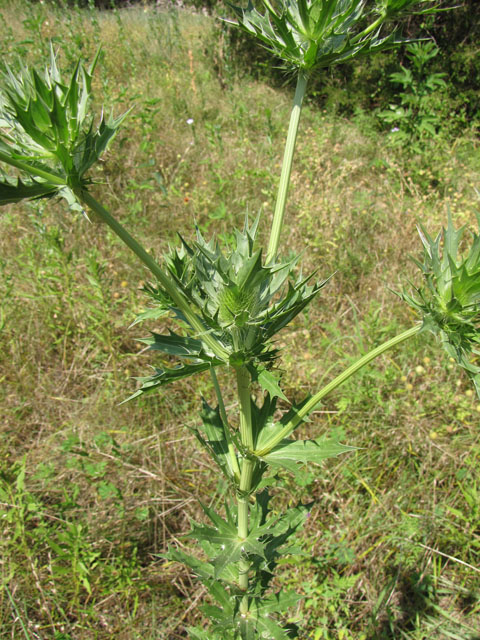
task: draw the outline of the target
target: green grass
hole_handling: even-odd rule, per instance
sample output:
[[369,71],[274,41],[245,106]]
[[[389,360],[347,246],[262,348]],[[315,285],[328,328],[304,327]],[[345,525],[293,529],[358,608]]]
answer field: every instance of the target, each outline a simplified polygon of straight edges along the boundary
[[[0,581],[0,638],[147,640],[186,638],[185,626],[202,621],[197,606],[204,592],[184,568],[160,558],[168,543],[181,545],[191,517],[202,518],[196,499],[218,504],[225,490],[198,453],[187,427],[197,421],[198,404],[186,382],[119,407],[153,360],[134,339],[145,335],[149,326],[128,328],[147,301],[139,289],[146,273],[100,223],[73,217],[58,202],[3,208],[0,220]],[[312,435],[335,429],[344,432],[343,441],[359,447],[350,457],[307,470],[299,483],[285,474],[275,498],[282,505],[315,499],[302,542],[309,555],[294,567],[287,563],[278,580],[307,596],[293,616],[302,629],[301,638],[320,640],[478,640],[480,624],[479,404],[466,380],[429,336],[420,336],[368,368],[325,401],[303,432]],[[3,2],[0,26],[2,56],[15,65],[19,58],[38,63],[45,59],[51,37],[61,50],[60,64],[68,68],[79,53],[90,59],[101,42],[103,49],[95,80],[97,99],[118,113],[135,106],[98,173],[98,197],[158,255],[175,240],[176,230],[191,238],[194,224],[228,242],[232,223],[242,226],[245,210],[271,217],[291,94],[237,73],[222,50],[213,24],[201,15],[156,13],[149,7],[107,13],[57,8],[52,4]],[[297,319],[292,334],[283,336],[286,396],[299,398],[333,376],[345,362],[409,326],[414,318],[393,293],[415,275],[407,255],[419,249],[415,228],[417,217],[433,232],[445,221],[449,207],[456,221],[472,223],[477,208],[478,140],[467,131],[452,144],[432,144],[421,157],[390,148],[368,114],[347,121],[307,103],[303,116],[287,214],[288,250],[303,250],[305,269],[319,268],[321,277],[336,273],[308,314]],[[198,391],[213,401],[213,390],[207,377],[198,379]]]

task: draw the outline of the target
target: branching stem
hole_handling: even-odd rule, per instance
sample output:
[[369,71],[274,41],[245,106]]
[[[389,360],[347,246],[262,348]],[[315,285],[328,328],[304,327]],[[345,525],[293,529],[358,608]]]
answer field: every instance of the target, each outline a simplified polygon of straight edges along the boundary
[[228,359],[228,353],[224,348],[207,330],[200,319],[191,309],[188,301],[175,283],[167,275],[153,258],[105,208],[93,198],[87,190],[78,190],[76,194],[80,200],[96,213],[114,232],[140,259],[149,269],[182,312],[189,323],[201,339],[217,357],[223,360]]
[[422,324],[418,324],[375,348],[354,363],[333,380],[314,395],[298,411],[272,439],[268,443],[263,449],[253,452],[260,457],[268,453],[297,427],[318,405],[325,396],[342,384],[358,371],[374,359],[389,349],[397,345],[415,335],[420,331]]

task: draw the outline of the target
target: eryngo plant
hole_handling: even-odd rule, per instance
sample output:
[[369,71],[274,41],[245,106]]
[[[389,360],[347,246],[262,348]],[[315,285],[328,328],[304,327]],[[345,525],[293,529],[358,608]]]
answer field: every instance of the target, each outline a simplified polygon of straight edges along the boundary
[[3,93],[0,97],[0,126],[2,130],[0,137],[0,160],[14,166],[28,177],[23,183],[20,178],[2,183],[2,203],[19,201],[24,198],[51,197],[58,195],[65,197],[73,209],[83,210],[75,191],[83,188],[90,182],[84,175],[98,160],[115,134],[124,117],[107,119],[102,115],[96,127],[88,110],[93,72],[98,60],[98,53],[88,70],[79,60],[67,84],[63,82],[52,49],[49,67],[45,74],[24,68],[19,76],[7,68]]
[[264,12],[258,10],[250,0],[246,9],[232,5],[240,27],[259,38],[269,50],[282,60],[286,67],[308,71],[351,59],[362,53],[374,53],[390,48],[403,41],[398,35],[395,28],[383,34],[382,24],[410,10],[416,13],[427,13],[437,10],[440,3],[428,0],[382,0],[369,5],[363,0],[262,0]]
[[[225,478],[231,493],[220,513],[203,506],[207,524],[192,522],[191,538],[199,543],[204,559],[170,548],[165,557],[185,563],[202,580],[215,604],[205,604],[202,609],[211,622],[210,629],[189,629],[190,638],[223,640],[286,639],[299,635],[296,626],[283,624],[281,614],[299,599],[296,593],[275,592],[271,582],[280,556],[297,552],[291,540],[307,517],[311,505],[297,505],[282,515],[272,515],[268,490],[279,467],[296,474],[299,465],[315,463],[353,449],[326,435],[307,440],[296,440],[293,434],[324,397],[377,356],[428,327],[440,334],[449,351],[474,378],[479,373],[469,359],[477,340],[480,240],[475,236],[470,256],[463,261],[456,256],[461,233],[448,226],[442,256],[439,239],[433,241],[424,231],[425,260],[420,265],[426,284],[404,298],[418,310],[424,320],[370,351],[313,395],[282,413],[277,406],[277,398],[286,399],[274,364],[281,355],[271,339],[317,296],[326,282],[296,274],[297,259],[284,263],[278,256],[288,184],[302,102],[309,72],[320,66],[393,45],[399,40],[395,32],[381,34],[389,20],[406,10],[433,10],[438,3],[409,0],[385,0],[369,5],[359,0],[285,0],[274,3],[263,0],[264,14],[252,7],[236,11],[241,26],[259,37],[299,74],[269,244],[265,257],[256,240],[259,219],[236,232],[234,249],[225,254],[215,240],[207,241],[198,233],[194,243],[181,239],[180,247],[169,252],[162,267],[89,192],[93,183],[87,173],[110,142],[122,119],[100,119],[97,126],[88,109],[93,68],[87,70],[79,63],[66,83],[62,80],[54,56],[43,74],[25,69],[19,78],[7,71],[0,106],[0,161],[19,173],[0,178],[0,205],[28,199],[64,196],[73,208],[92,209],[148,267],[154,280],[145,288],[155,305],[138,319],[170,315],[178,327],[165,335],[155,333],[145,339],[151,350],[177,358],[177,367],[160,367],[143,382],[133,397],[201,371],[210,371],[217,399],[215,408],[203,401],[200,425],[192,431]],[[216,371],[221,367],[235,378],[239,410],[227,412]]]
[[[459,254],[459,247],[465,228],[455,229],[450,216],[448,226],[433,240],[423,226],[418,229],[424,248],[423,262],[416,261],[423,275],[423,286],[414,287],[414,292],[403,292],[402,297],[423,316],[424,328],[439,336],[446,351],[467,373],[474,383],[480,397],[480,367],[473,360],[480,354],[478,347],[480,340],[480,236],[473,232],[471,245],[465,257]],[[477,217],[480,224],[480,216]]]

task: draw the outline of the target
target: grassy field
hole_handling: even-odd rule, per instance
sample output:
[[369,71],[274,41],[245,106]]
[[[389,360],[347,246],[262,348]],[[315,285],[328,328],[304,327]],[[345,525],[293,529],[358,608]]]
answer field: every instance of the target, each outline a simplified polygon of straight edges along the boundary
[[[187,637],[186,626],[203,622],[198,607],[205,594],[185,568],[161,559],[168,544],[184,546],[190,518],[202,519],[197,499],[218,505],[226,491],[198,450],[188,427],[196,422],[200,395],[214,399],[209,377],[196,378],[198,389],[185,382],[119,406],[136,388],[135,376],[143,376],[154,361],[136,340],[156,325],[129,326],[149,302],[140,290],[147,273],[101,224],[68,213],[61,202],[41,202],[2,208],[0,226],[0,639],[78,640],[173,640]],[[300,541],[308,554],[293,567],[287,560],[278,585],[292,586],[306,597],[293,615],[305,640],[480,640],[480,404],[467,378],[449,361],[431,335],[423,334],[373,364],[329,398],[302,431],[309,436],[335,430],[358,451],[306,471],[300,484],[284,473],[275,497],[283,507],[300,499],[316,501]],[[263,211],[265,234],[273,206],[292,93],[237,71],[218,27],[210,18],[186,13],[162,13],[146,6],[122,11],[65,10],[48,3],[0,2],[0,51],[14,67],[22,61],[44,65],[52,40],[64,69],[71,69],[78,54],[90,60],[101,43],[102,51],[94,82],[97,102],[117,114],[134,107],[96,174],[96,196],[158,256],[176,239],[176,232],[191,239],[195,224],[207,235],[214,233],[229,244],[233,225],[242,226],[245,213]],[[392,145],[390,135],[380,132],[373,115],[361,112],[348,121],[307,102],[302,119],[285,229],[290,252],[303,251],[304,270],[318,268],[321,278],[335,273],[319,299],[284,338],[283,380],[287,396],[299,399],[335,374],[337,367],[412,324],[415,318],[394,293],[417,278],[409,255],[420,253],[416,224],[420,219],[434,235],[451,213],[456,223],[475,224],[480,161],[478,140],[470,130],[454,140],[442,138],[415,155]]]

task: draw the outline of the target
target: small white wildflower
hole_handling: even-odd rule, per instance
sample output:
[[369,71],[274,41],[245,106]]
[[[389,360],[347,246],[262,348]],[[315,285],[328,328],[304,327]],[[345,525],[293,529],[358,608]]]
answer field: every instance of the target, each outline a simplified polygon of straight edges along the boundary
[[391,133],[394,133],[399,131],[399,128],[398,127],[394,127],[391,129]]
[[188,125],[192,125],[194,123],[194,119],[192,118],[188,118],[186,121],[186,122]]

